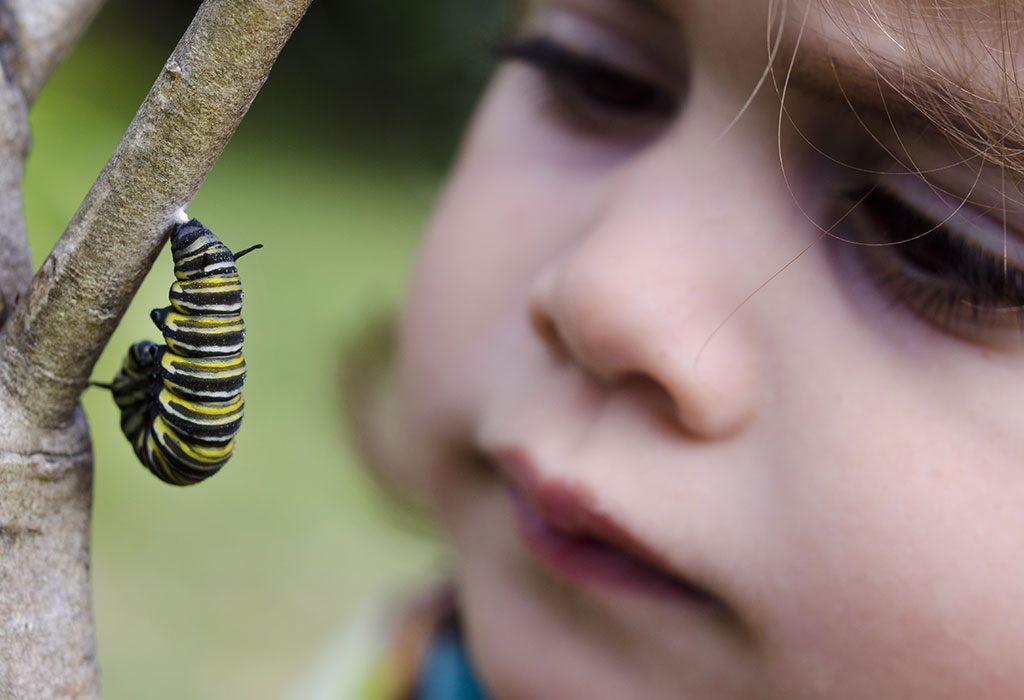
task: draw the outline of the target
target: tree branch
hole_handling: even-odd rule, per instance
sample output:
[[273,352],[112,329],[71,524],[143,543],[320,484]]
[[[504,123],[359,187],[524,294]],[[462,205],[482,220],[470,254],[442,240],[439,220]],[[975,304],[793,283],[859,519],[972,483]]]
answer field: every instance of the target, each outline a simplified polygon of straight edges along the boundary
[[84,29],[105,0],[0,0],[0,159],[0,308],[0,322],[27,286],[32,276],[31,256],[26,238],[21,186],[28,145],[30,141],[27,111],[43,83],[80,33]]
[[0,384],[30,423],[52,429],[68,422],[96,361],[165,240],[175,210],[189,202],[215,162],[265,80],[279,52],[312,0],[206,0],[162,71],[118,147],[57,244],[36,275],[0,339]]
[[29,139],[29,129],[26,104],[19,86],[10,79],[7,71],[0,71],[0,295],[0,299],[6,309],[13,307],[15,300],[27,287],[32,275],[31,259],[27,241],[22,201],[22,180]]
[[59,698],[90,700],[99,697],[89,578],[89,518],[92,490],[92,461],[85,417],[78,411],[69,430],[59,433],[34,434],[8,415],[0,431],[0,641],[0,698]]
[[6,0],[6,4],[13,15],[17,39],[12,68],[27,103],[32,104],[48,77],[103,5],[106,0]]

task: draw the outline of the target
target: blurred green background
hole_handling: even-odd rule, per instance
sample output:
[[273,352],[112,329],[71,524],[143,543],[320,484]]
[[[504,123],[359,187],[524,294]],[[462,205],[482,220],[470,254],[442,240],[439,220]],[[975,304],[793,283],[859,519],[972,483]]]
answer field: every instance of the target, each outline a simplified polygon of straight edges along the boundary
[[[506,21],[497,2],[317,0],[239,131],[189,209],[234,249],[261,241],[267,247],[241,264],[246,293],[247,347],[246,419],[233,461],[211,481],[185,490],[165,486],[138,464],[118,428],[118,415],[108,393],[92,388],[83,398],[95,441],[96,467],[93,554],[95,615],[104,696],[111,699],[280,698],[357,609],[368,601],[409,591],[443,572],[443,557],[430,534],[400,524],[363,472],[344,431],[340,394],[342,350],[371,318],[398,307],[418,236],[460,128],[490,66],[486,48]],[[34,143],[27,170],[26,208],[34,261],[39,265],[106,161],[198,4],[179,0],[111,1],[45,89],[32,113]],[[173,264],[164,251],[94,371],[101,381],[112,378],[129,344],[143,338],[158,339],[147,312],[165,304]]]

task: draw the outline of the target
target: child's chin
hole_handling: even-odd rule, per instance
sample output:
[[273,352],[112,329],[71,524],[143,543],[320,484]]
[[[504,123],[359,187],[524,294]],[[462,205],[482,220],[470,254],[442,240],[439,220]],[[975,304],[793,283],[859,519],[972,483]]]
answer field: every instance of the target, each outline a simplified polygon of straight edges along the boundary
[[588,628],[586,606],[575,607],[565,590],[532,590],[529,580],[524,584],[517,572],[491,570],[474,572],[460,585],[465,632],[471,656],[484,685],[496,700],[556,700],[566,698],[586,698],[590,700],[660,700],[660,694],[640,691],[637,677],[627,677],[626,668],[609,654],[615,643],[603,637],[597,642]]
[[512,596],[494,592],[498,607],[494,608],[488,604],[480,614],[474,614],[472,602],[468,604],[466,631],[471,654],[483,684],[496,700],[541,700],[565,698],[586,698],[590,700],[620,700],[649,696],[626,692],[613,680],[605,677],[614,671],[598,657],[587,659],[587,649],[578,638],[569,638],[551,618],[545,618],[535,609],[529,609],[533,601],[511,600]]

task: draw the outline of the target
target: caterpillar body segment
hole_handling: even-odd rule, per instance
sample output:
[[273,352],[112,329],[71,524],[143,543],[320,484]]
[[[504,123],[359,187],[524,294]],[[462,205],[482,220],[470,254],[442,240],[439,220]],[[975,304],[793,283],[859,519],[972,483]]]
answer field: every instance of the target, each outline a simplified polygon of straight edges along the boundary
[[170,306],[153,310],[150,316],[165,338],[163,346],[145,340],[132,346],[110,388],[122,413],[121,427],[141,462],[158,478],[175,485],[191,485],[216,473],[231,457],[244,413],[243,387],[247,368],[242,354],[245,332],[241,311],[243,294],[235,260],[259,245],[234,254],[208,229],[194,219],[175,226],[170,236],[175,278],[169,293]]
[[242,289],[237,273],[230,275],[220,275],[204,279],[179,280],[170,287],[169,300],[172,308],[179,313],[186,314],[214,313],[219,314],[236,314],[241,311],[242,299]]
[[240,353],[243,346],[245,327],[240,315],[234,314],[193,315],[174,311],[171,306],[161,309],[154,309],[151,316],[164,335],[165,344],[173,354],[186,357],[214,357]]
[[227,401],[205,402],[189,401],[176,396],[165,388],[158,394],[158,403],[159,411],[165,422],[181,436],[189,439],[197,445],[211,447],[224,445],[231,441],[238,432],[244,412],[244,403],[240,394],[233,400]]
[[246,365],[241,353],[223,357],[209,357],[191,358],[166,353],[161,357],[159,370],[163,386],[181,398],[202,401],[226,401],[240,394],[246,374]]

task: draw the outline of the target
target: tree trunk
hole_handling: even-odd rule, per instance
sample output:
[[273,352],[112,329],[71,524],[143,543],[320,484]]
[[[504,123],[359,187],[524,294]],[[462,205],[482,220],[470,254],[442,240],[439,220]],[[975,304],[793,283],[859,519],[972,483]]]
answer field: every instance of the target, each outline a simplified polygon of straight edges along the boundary
[[21,201],[21,180],[29,141],[27,110],[52,70],[101,5],[103,0],[8,0],[0,5],[0,270],[0,320],[7,319],[0,331],[0,698],[99,698],[89,579],[89,522],[92,482],[92,460],[88,429],[77,402],[95,363],[166,238],[175,211],[188,204],[236,128],[311,0],[207,0],[165,65],[113,156],[41,268],[32,276]]

